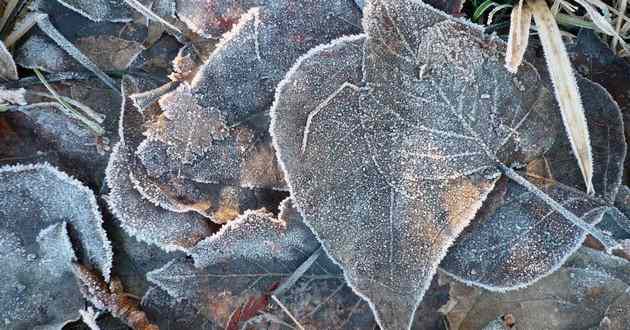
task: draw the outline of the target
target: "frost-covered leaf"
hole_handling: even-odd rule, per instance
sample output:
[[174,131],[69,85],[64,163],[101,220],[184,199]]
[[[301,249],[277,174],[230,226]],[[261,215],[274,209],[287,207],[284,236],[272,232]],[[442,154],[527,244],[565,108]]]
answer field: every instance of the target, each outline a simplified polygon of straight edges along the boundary
[[17,68],[13,57],[6,47],[3,42],[0,41],[0,76],[2,79],[13,80],[17,80],[18,78]]
[[[525,189],[514,182],[503,180],[489,197],[475,219],[450,249],[440,267],[460,280],[492,290],[505,290],[523,287],[556,270],[584,241],[586,234]],[[602,87],[585,79],[579,78],[579,87],[585,97],[584,102],[585,113],[590,129],[590,135],[593,142],[594,171],[593,182],[598,200],[584,194],[585,189],[581,174],[575,164],[570,143],[563,131],[559,133],[553,146],[542,158],[529,163],[530,181],[577,215],[594,224],[600,222],[604,213],[612,205],[621,182],[626,146],[624,142],[623,126],[619,109]]]
[[299,57],[313,47],[341,36],[360,32],[359,24],[360,14],[351,0],[339,0],[327,1],[307,0],[297,2],[271,1],[261,7],[253,8],[243,15],[237,25],[224,36],[214,52],[192,82],[192,90],[199,105],[204,108],[216,109],[225,114],[228,125],[247,124],[266,129],[265,112],[272,103],[276,85]]
[[456,20],[417,1],[368,1],[363,22],[367,35],[341,39],[312,51],[298,62],[280,85],[272,113],[271,133],[296,204],[332,258],[342,265],[350,285],[370,303],[383,329],[407,329],[439,263],[456,237],[475,215],[500,174],[497,164],[501,162],[509,166],[522,164],[538,156],[552,144],[559,121],[549,92],[541,86],[538,73],[528,64],[515,77],[503,68],[504,44],[495,40],[485,41],[480,28]]
[[191,30],[200,35],[206,37],[219,37],[224,33],[230,30],[239,20],[240,16],[249,10],[250,8],[274,2],[273,0],[177,0],[177,13],[181,20],[185,22]]
[[[190,85],[184,83],[175,91],[163,97],[160,102],[164,115],[159,117],[147,134],[149,138],[139,148],[138,153],[150,175],[156,177],[171,173],[201,183],[221,183],[249,188],[286,189],[282,173],[278,166],[267,130],[268,120],[266,111],[273,99],[273,90],[296,59],[310,48],[345,34],[358,32],[359,16],[357,8],[348,0],[267,3],[246,12],[247,3],[232,1],[217,1],[204,4],[213,8],[210,12],[221,16],[224,8],[242,8],[230,13],[241,20],[224,37],[205,65],[198,72]],[[195,15],[200,12],[195,7]]]
[[[618,302],[623,301],[623,292],[627,290],[630,277],[628,261],[605,253],[582,247],[567,262],[561,269],[524,289],[506,292],[490,292],[483,289],[468,286],[445,278],[450,287],[450,308],[444,311],[449,322],[449,329],[479,329],[498,315],[510,313],[516,322],[515,329],[594,329],[608,315],[613,308],[619,308]],[[623,326],[611,329],[624,329]]]
[[71,262],[77,260],[97,268],[108,278],[111,270],[112,256],[111,246],[101,225],[102,221],[94,195],[88,188],[47,164],[27,166],[6,166],[0,169],[0,257],[3,267],[0,277],[0,317],[5,327],[13,329],[60,329],[66,322],[79,318],[78,310],[83,307],[84,303],[71,271]]
[[[578,71],[587,78],[601,85],[608,91],[619,106],[625,123],[625,131],[626,141],[630,142],[630,107],[630,96],[624,86],[630,85],[630,65],[626,60],[615,55],[608,45],[600,40],[593,30],[586,29],[582,29],[578,35],[577,41],[567,47],[570,55],[575,66]],[[627,185],[630,181],[630,157],[627,157],[625,163],[625,184]]]
[[[207,318],[220,325],[225,325],[232,312],[250,300],[266,294],[289,278],[293,273],[319,246],[309,229],[302,222],[298,212],[287,199],[281,206],[281,213],[278,219],[274,219],[271,214],[260,211],[249,211],[238,219],[227,224],[220,232],[198,244],[192,251],[193,261],[183,258],[174,260],[162,268],[148,274],[148,278],[177,299],[183,299],[200,308]],[[348,323],[356,328],[368,328],[372,321],[367,306],[346,287],[340,269],[322,254],[296,284],[283,294],[279,296],[306,328],[322,329],[343,327],[343,321],[353,318]],[[267,310],[267,312],[284,318],[283,311]]]
[[195,213],[175,213],[157,206],[144,198],[134,186],[131,175],[144,170],[135,156],[134,151],[142,139],[143,118],[127,95],[151,88],[127,77],[123,82],[123,103],[120,117],[120,142],[115,146],[106,171],[107,183],[111,190],[108,201],[113,213],[120,221],[122,226],[128,233],[142,241],[157,245],[168,250],[182,250],[192,247],[200,240],[210,235],[211,229],[203,216]]

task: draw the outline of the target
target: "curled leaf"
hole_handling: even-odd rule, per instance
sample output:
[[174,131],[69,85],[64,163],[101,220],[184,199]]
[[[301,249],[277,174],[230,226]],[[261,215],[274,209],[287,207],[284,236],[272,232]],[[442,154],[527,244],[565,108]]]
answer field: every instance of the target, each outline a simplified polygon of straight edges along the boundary
[[135,108],[127,95],[140,91],[143,86],[140,82],[128,78],[123,81],[123,103],[120,121],[120,134],[121,142],[115,146],[106,171],[107,184],[112,189],[108,201],[115,216],[120,220],[123,227],[130,234],[145,242],[158,245],[168,250],[183,250],[192,246],[211,233],[211,229],[202,216],[194,213],[174,213],[158,207],[144,198],[135,188],[130,175],[143,170],[136,158],[134,151],[142,139],[142,133],[141,129],[143,120],[142,116]]
[[30,329],[40,327],[59,329],[67,322],[79,318],[78,310],[85,306],[78,287],[72,278],[71,263],[77,261],[83,262],[96,268],[109,279],[112,260],[111,246],[102,227],[102,220],[93,193],[85,186],[47,164],[24,166],[7,166],[0,168],[0,258],[4,266],[0,276],[0,303],[3,307],[0,311],[0,317],[8,329]]

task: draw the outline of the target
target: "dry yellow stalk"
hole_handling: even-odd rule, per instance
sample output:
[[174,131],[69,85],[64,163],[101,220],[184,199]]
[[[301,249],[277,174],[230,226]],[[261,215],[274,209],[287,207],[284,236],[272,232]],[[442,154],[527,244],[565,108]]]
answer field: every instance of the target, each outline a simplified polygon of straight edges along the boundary
[[531,26],[532,14],[530,9],[523,4],[523,0],[520,0],[517,6],[513,10],[511,14],[511,20],[506,57],[506,62],[505,66],[509,72],[516,73],[523,59],[528,43],[530,26]]
[[576,157],[589,194],[594,193],[592,181],[593,171],[592,155],[588,128],[575,76],[556,21],[545,0],[529,0],[528,5],[532,12],[537,27],[538,33],[543,49],[550,77],[553,84],[555,95],[560,108],[564,125],[571,143],[572,149]]

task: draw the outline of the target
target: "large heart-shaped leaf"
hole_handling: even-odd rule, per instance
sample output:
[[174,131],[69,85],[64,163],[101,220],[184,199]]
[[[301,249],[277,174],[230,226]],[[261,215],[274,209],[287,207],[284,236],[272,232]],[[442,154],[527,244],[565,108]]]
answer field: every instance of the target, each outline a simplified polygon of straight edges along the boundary
[[369,1],[364,13],[364,25],[367,35],[340,39],[310,52],[298,62],[279,86],[272,114],[272,136],[297,206],[332,258],[341,265],[351,286],[370,303],[382,329],[406,329],[439,263],[454,240],[475,215],[500,174],[499,164],[519,165],[539,156],[552,144],[559,121],[550,94],[541,84],[537,73],[529,64],[514,77],[503,68],[504,43],[486,39],[478,27],[456,20],[417,1],[375,1]]
[[78,261],[96,268],[109,280],[112,263],[112,249],[102,226],[102,219],[92,191],[77,181],[47,164],[24,166],[6,166],[0,168],[0,261],[3,265],[0,274],[0,316],[6,329],[31,329],[41,327],[48,329],[60,329],[67,322],[79,317],[78,311],[85,305],[71,270],[73,262]]
[[[492,290],[507,290],[525,286],[558,269],[571,254],[581,246],[587,234],[545,204],[537,197],[514,182],[503,180],[490,196],[471,225],[466,229],[450,249],[441,266],[446,272],[463,281]],[[607,92],[600,86],[581,77],[578,81],[584,99],[584,108],[593,145],[594,170],[593,183],[597,196],[589,196],[584,193],[585,187],[579,169],[575,164],[570,143],[565,133],[560,131],[552,148],[541,159],[530,163],[527,171],[531,176],[530,181],[574,213],[590,223],[595,224],[601,221],[604,214],[612,205],[621,182],[626,148],[620,111]]]

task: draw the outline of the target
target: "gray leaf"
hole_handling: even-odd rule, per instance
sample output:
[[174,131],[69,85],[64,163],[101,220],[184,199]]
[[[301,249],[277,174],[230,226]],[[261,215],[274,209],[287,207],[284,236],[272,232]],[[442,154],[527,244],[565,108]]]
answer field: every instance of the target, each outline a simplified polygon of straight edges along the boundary
[[143,168],[134,155],[134,151],[142,139],[142,124],[144,120],[139,112],[135,108],[128,95],[147,88],[142,83],[126,77],[123,81],[123,102],[120,121],[120,135],[121,141],[115,146],[106,171],[106,179],[111,191],[108,201],[113,213],[121,222],[122,227],[130,234],[142,241],[157,245],[167,250],[185,250],[211,234],[211,229],[203,216],[195,213],[175,213],[159,207],[144,198],[134,186],[131,175],[138,173],[142,175]]
[[13,329],[31,329],[41,327],[59,330],[66,322],[79,318],[78,310],[84,306],[84,302],[71,270],[71,262],[77,259],[99,269],[108,280],[111,272],[112,254],[111,246],[102,227],[102,221],[94,195],[88,188],[47,164],[39,164],[27,166],[7,166],[0,168],[0,241],[3,270],[0,274],[0,306],[0,315],[5,327]]
[[[474,216],[493,186],[499,172],[497,164],[518,165],[540,156],[553,142],[559,122],[550,93],[541,86],[537,72],[529,64],[515,77],[503,68],[504,43],[494,40],[484,40],[480,28],[456,20],[417,1],[375,1],[368,1],[363,22],[368,35],[341,39],[311,51],[298,62],[279,86],[272,114],[272,136],[297,206],[332,258],[341,265],[351,286],[370,303],[383,329],[407,329],[439,263],[456,237]],[[358,87],[362,79],[366,87]]]
[[[525,286],[558,269],[571,254],[581,246],[586,236],[584,232],[512,181],[501,183],[489,197],[475,219],[450,249],[441,266],[446,272],[465,282],[481,286],[491,290],[508,290]],[[610,208],[621,183],[626,147],[624,140],[623,126],[619,109],[602,87],[581,77],[578,83],[584,98],[585,113],[590,129],[590,135],[593,142],[594,172],[593,182],[598,199],[583,193],[585,187],[579,169],[575,166],[570,143],[564,132],[560,131],[552,148],[539,160],[530,162],[528,170],[532,176],[530,181],[586,221],[595,224],[600,222],[605,211]]]
[[[276,220],[271,215],[261,211],[249,212],[226,225],[220,232],[198,244],[192,251],[193,262],[184,258],[176,259],[163,267],[148,274],[148,278],[175,298],[209,312],[207,317],[215,324],[225,325],[231,313],[242,304],[262,295],[268,295],[273,288],[288,278],[319,246],[309,229],[301,222],[301,217],[288,199],[282,203],[280,217]],[[322,254],[297,283],[279,296],[305,327],[318,329],[354,327],[367,328],[372,326],[369,309],[345,284],[340,269]],[[281,310],[267,310],[281,319],[285,317]],[[251,325],[260,329],[266,328],[263,321]]]

